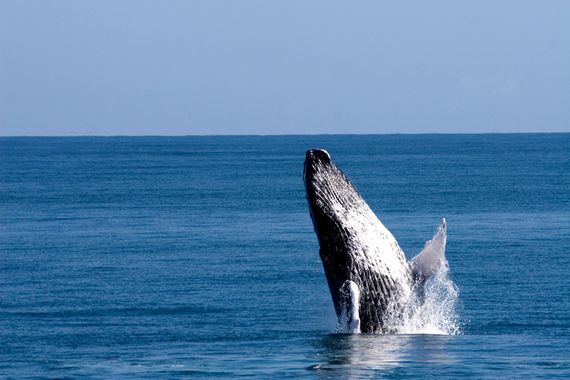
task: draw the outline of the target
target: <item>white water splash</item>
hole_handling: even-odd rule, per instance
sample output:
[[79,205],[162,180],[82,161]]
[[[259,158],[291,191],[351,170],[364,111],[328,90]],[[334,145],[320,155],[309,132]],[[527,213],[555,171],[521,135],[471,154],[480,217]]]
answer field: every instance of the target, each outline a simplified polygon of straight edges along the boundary
[[423,287],[414,290],[405,305],[403,315],[393,326],[393,331],[398,334],[431,334],[456,335],[460,333],[460,325],[456,309],[459,293],[456,286],[449,277],[449,270],[446,262],[437,272],[427,279]]

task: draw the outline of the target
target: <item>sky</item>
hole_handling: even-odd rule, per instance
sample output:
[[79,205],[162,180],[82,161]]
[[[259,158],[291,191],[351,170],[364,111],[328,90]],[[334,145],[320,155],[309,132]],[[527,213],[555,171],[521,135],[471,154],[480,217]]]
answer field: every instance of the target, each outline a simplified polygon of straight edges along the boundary
[[570,132],[570,1],[481,0],[473,1],[419,1],[248,0],[90,1],[0,0],[0,135],[156,135],[400,133]]

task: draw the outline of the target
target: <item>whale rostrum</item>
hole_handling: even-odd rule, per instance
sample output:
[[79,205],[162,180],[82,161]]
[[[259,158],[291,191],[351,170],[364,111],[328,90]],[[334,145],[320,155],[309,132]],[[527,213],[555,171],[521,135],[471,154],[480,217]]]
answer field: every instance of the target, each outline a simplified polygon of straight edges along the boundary
[[307,150],[304,168],[304,178],[310,213],[320,248],[319,252],[339,323],[339,330],[345,332],[382,333],[392,332],[393,323],[402,317],[405,305],[412,292],[423,285],[426,279],[443,265],[446,239],[446,224],[444,219],[432,240],[428,241],[420,254],[408,263],[402,250],[393,235],[379,220],[344,173],[335,165],[327,151],[320,149]]

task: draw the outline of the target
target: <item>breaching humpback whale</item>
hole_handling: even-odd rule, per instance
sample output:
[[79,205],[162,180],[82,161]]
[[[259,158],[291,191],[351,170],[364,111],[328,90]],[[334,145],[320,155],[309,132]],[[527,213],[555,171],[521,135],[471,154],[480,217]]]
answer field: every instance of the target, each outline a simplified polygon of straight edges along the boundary
[[341,330],[347,332],[382,333],[392,332],[394,321],[403,318],[406,303],[412,293],[422,287],[426,279],[444,265],[444,254],[446,239],[445,218],[431,241],[426,242],[424,249],[409,264],[395,238],[376,216],[346,176],[332,161],[327,151],[319,149],[307,150],[304,168],[304,178],[310,213],[320,248],[319,252]]

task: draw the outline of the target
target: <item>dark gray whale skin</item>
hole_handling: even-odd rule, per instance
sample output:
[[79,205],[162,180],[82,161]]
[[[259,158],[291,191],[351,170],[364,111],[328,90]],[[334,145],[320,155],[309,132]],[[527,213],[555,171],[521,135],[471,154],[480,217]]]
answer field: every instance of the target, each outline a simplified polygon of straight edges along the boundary
[[[367,333],[390,333],[389,320],[397,318],[402,309],[399,300],[406,298],[411,291],[413,278],[412,271],[394,237],[381,223],[343,172],[334,164],[326,150],[314,149],[306,152],[304,168],[304,179],[310,214],[320,247],[319,252],[337,316],[340,323],[343,313],[351,314],[351,304],[357,303],[360,332]],[[347,285],[351,282],[357,285],[359,292],[355,294],[346,293]]]

